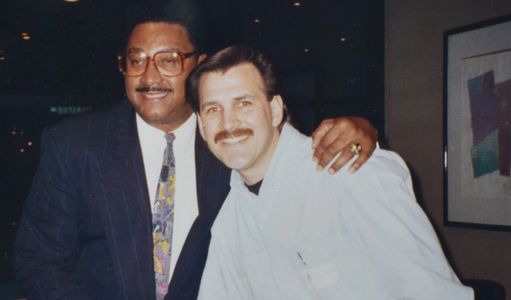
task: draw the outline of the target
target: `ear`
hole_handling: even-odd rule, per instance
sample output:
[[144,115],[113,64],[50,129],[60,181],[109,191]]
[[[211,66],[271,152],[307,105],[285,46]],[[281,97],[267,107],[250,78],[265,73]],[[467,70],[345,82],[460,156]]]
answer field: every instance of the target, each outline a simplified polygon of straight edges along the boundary
[[200,114],[198,111],[197,115],[199,130],[200,133],[203,139],[206,140],[204,131],[203,126],[203,122]]
[[282,97],[279,95],[275,95],[270,102],[271,109],[272,115],[272,123],[273,127],[278,128],[282,121],[283,117],[283,112],[284,106]]

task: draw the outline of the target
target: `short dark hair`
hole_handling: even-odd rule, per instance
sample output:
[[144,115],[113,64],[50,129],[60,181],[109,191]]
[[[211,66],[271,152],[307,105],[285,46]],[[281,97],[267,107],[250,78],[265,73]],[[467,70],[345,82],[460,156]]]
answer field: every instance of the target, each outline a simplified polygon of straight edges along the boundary
[[186,30],[189,36],[190,41],[194,47],[195,52],[204,53],[206,50],[206,17],[203,9],[198,0],[145,0],[147,1],[137,3],[130,6],[126,9],[124,44],[126,47],[130,34],[137,25],[147,22],[165,22],[171,24],[177,24],[183,26]]
[[186,89],[188,101],[196,112],[200,110],[199,87],[200,79],[204,74],[214,72],[225,72],[234,67],[244,63],[249,63],[255,66],[262,78],[264,86],[264,91],[269,102],[273,97],[279,93],[276,71],[274,66],[266,56],[261,52],[252,47],[244,45],[235,45],[223,49],[210,56],[203,62],[197,66],[189,76],[186,83]]

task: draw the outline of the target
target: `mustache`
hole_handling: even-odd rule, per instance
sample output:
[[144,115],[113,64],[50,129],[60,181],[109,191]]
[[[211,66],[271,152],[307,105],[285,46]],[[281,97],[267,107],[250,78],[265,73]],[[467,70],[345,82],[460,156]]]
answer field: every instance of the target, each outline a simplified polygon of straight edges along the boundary
[[164,87],[154,86],[144,86],[136,88],[136,92],[171,92],[172,90],[172,89]]
[[249,136],[254,134],[253,130],[245,128],[239,128],[229,131],[225,130],[220,132],[216,134],[214,138],[214,142],[216,143],[219,141],[229,138],[233,138],[241,136]]

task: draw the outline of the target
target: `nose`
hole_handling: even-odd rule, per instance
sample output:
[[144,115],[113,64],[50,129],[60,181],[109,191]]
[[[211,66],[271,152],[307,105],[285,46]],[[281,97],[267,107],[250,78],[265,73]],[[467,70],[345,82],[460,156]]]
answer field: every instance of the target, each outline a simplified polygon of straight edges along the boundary
[[141,80],[142,84],[149,86],[152,86],[163,81],[163,77],[156,66],[156,65],[153,59],[149,58],[147,62],[146,68],[143,74],[142,75]]
[[223,126],[225,130],[230,131],[239,127],[240,123],[240,121],[239,114],[235,111],[237,110],[230,109],[228,110],[224,110],[223,119]]

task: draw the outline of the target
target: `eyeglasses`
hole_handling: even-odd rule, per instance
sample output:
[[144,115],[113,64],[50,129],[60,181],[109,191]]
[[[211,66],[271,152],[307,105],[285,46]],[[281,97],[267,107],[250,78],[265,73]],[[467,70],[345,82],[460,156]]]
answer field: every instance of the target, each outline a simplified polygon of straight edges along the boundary
[[144,52],[139,50],[131,50],[126,53],[120,53],[117,55],[118,67],[120,72],[127,76],[139,76],[143,74],[147,67],[148,61],[152,60],[160,74],[164,76],[176,76],[182,73],[184,66],[184,60],[195,55],[196,52],[183,53],[176,51],[171,51],[167,50],[158,52],[151,56]]

